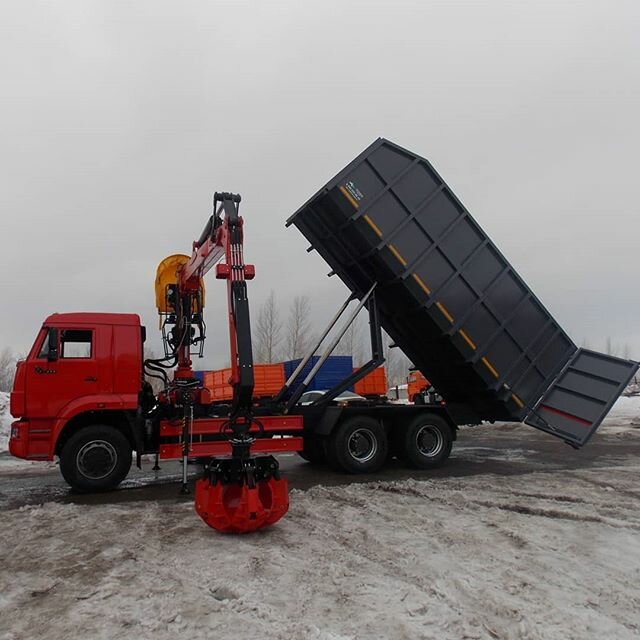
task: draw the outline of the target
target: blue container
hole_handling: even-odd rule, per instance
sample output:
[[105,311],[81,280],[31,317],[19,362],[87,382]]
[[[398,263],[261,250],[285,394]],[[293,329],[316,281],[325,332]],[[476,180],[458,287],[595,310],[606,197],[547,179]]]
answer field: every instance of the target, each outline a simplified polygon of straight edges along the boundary
[[[353,371],[353,361],[351,356],[330,356],[320,368],[312,380],[307,390],[329,390],[349,376]],[[292,385],[290,390],[294,390],[305,378],[321,357],[313,356],[305,366]],[[302,359],[296,359],[284,362],[285,377],[288,379],[300,363]]]
[[203,371],[195,371],[193,372],[194,378],[195,378],[201,382],[203,385],[204,383],[204,374],[207,372]]

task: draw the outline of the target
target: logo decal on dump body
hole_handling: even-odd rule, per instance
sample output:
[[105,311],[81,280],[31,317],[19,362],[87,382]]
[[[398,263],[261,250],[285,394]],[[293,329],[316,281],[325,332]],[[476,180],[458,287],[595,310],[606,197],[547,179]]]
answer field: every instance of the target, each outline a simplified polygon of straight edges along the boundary
[[349,180],[344,185],[340,186],[340,190],[347,200],[357,209],[359,208],[359,202],[364,198],[364,194],[360,191],[353,181]]

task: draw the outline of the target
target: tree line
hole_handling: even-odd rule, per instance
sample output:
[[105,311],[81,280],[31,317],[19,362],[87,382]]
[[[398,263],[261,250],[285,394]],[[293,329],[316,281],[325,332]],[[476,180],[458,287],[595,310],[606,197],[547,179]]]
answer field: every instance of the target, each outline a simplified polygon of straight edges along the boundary
[[10,347],[4,347],[0,352],[0,391],[5,392],[11,391],[15,374],[15,367],[16,363],[19,358]]
[[[287,306],[280,305],[275,292],[273,289],[252,320],[253,329],[254,363],[274,363],[301,358],[313,347],[319,336],[317,329],[314,325],[310,298],[305,295],[296,295]],[[359,366],[370,358],[369,335],[369,327],[363,325],[362,317],[368,317],[364,310],[349,327],[334,350],[333,355],[352,355],[354,366]],[[391,339],[383,332],[383,344],[387,379],[390,385],[406,383],[410,363],[401,350],[393,347]]]

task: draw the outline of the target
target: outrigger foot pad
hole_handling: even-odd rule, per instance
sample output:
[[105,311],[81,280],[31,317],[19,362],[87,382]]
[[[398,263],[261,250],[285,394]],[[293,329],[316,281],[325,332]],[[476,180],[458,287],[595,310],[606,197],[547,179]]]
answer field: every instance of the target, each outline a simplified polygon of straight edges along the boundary
[[289,504],[287,480],[280,477],[278,463],[273,456],[259,456],[261,457],[214,459],[205,468],[204,477],[196,481],[195,498],[195,510],[206,524],[219,531],[230,533],[247,533],[272,525],[283,517],[288,510]]

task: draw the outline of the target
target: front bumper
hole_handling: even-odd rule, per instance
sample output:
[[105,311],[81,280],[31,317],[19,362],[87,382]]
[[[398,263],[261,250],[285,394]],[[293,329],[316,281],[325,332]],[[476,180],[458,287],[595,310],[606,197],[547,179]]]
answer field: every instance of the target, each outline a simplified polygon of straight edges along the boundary
[[11,433],[9,441],[9,450],[12,455],[16,457],[31,460],[53,460],[53,447],[51,437],[52,429],[49,421],[31,420],[21,419],[12,423],[11,428]]
[[9,451],[12,456],[26,459],[28,456],[28,452],[29,436],[28,431],[29,425],[27,421],[21,420],[13,422],[11,426],[9,445]]

